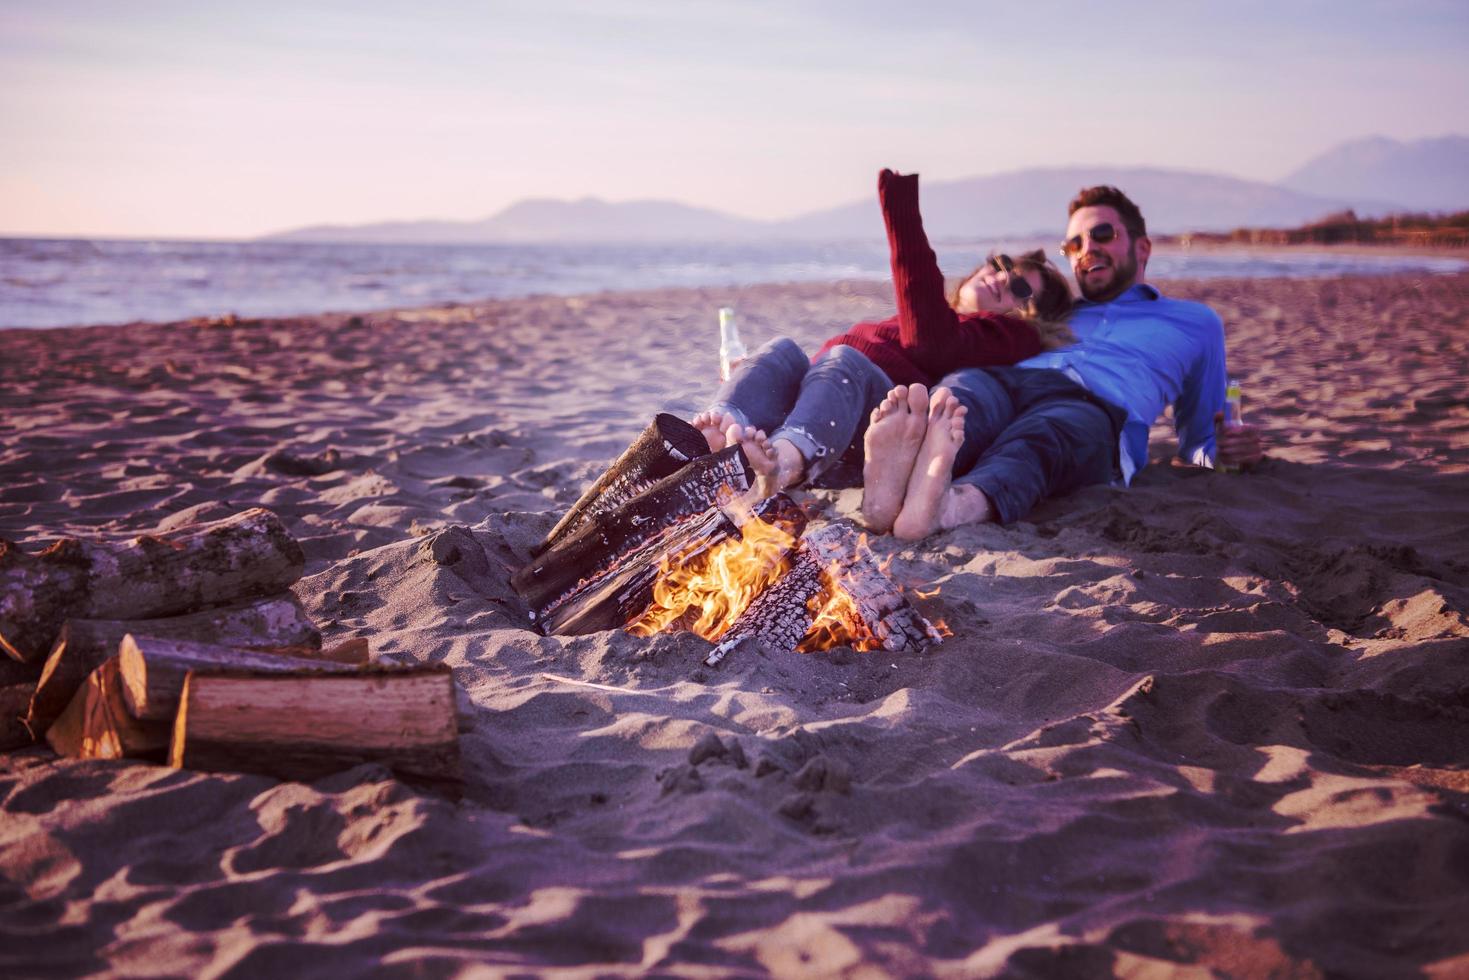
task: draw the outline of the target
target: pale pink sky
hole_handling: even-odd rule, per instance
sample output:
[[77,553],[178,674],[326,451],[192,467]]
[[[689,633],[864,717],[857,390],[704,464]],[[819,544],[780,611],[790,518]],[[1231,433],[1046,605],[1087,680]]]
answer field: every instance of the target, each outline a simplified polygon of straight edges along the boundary
[[531,196],[675,199],[755,218],[779,218],[864,197],[875,169],[890,165],[937,181],[1035,166],[1101,163],[1180,167],[1273,181],[1337,142],[1377,134],[1406,140],[1469,131],[1469,11],[1460,3],[1237,2],[1226,5],[1111,3],[783,3],[415,2],[241,3],[50,0],[0,5],[0,233],[108,236],[245,237],[307,224],[426,218],[477,219]]

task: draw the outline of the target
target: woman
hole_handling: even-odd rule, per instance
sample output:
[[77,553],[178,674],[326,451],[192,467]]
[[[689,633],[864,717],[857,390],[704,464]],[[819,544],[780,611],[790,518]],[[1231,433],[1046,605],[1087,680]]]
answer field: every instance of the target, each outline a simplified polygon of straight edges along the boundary
[[[1071,341],[1063,322],[1073,300],[1068,282],[1039,250],[1016,257],[996,254],[962,281],[951,299],[945,297],[943,276],[924,232],[918,206],[918,177],[884,170],[879,174],[879,198],[888,234],[898,313],[886,321],[859,324],[826,342],[811,360],[787,337],[769,342],[742,363],[717,392],[712,406],[693,420],[716,452],[731,442],[740,442],[766,493],[821,479],[827,485],[855,485],[855,464],[873,464],[872,454],[864,454],[863,436],[876,411],[918,413],[925,426],[929,412],[952,418],[954,409],[946,392],[936,392],[931,404],[926,389],[942,376],[959,368],[1010,364]],[[873,530],[888,531],[901,501],[863,501],[863,517]],[[854,465],[844,473],[831,473],[842,461]]]

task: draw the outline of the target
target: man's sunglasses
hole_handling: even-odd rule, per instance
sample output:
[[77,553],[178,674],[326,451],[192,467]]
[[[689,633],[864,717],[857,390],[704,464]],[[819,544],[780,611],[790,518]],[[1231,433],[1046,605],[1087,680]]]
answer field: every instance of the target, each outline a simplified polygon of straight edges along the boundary
[[1095,242],[1099,244],[1108,244],[1117,237],[1117,229],[1110,222],[1104,222],[1095,226],[1085,233],[1076,235],[1064,241],[1060,247],[1060,253],[1065,257],[1070,258],[1081,251],[1083,242],[1083,234],[1088,235]]
[[1024,301],[1029,299],[1033,293],[1031,286],[1024,278],[1015,274],[1013,261],[1008,254],[997,254],[989,257],[987,263],[995,272],[1004,274],[1011,294],[1017,301]]

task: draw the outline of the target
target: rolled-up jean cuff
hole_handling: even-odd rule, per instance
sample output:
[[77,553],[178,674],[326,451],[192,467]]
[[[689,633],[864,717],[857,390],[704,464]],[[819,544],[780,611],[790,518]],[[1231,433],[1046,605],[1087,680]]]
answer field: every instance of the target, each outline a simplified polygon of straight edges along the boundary
[[736,423],[743,427],[748,427],[750,423],[748,416],[738,408],[727,403],[715,403],[706,410],[713,413],[722,413],[734,418]]
[[998,474],[985,472],[981,469],[977,469],[953,481],[953,485],[966,485],[973,486],[984,494],[995,512],[995,523],[1002,525],[1009,525],[1028,512],[1037,503],[1039,498],[1023,500],[1024,494],[1018,494],[1007,488],[1004,481]]
[[802,482],[808,482],[824,472],[837,462],[840,455],[823,446],[802,428],[782,426],[770,435],[770,440],[783,439],[790,442],[800,453],[804,461]]

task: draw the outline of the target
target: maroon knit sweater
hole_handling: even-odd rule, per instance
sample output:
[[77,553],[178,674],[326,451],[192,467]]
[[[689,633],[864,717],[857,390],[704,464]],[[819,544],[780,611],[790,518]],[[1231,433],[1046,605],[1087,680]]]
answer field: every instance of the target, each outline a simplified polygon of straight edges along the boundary
[[924,231],[918,204],[918,177],[884,170],[879,175],[878,192],[891,250],[892,273],[898,308],[897,315],[881,322],[861,323],[827,341],[815,357],[841,343],[859,350],[884,371],[895,385],[919,383],[931,386],[948,372],[968,367],[1009,365],[1041,352],[1038,330],[1019,318],[987,313],[960,314],[953,310],[945,297],[943,275]]

